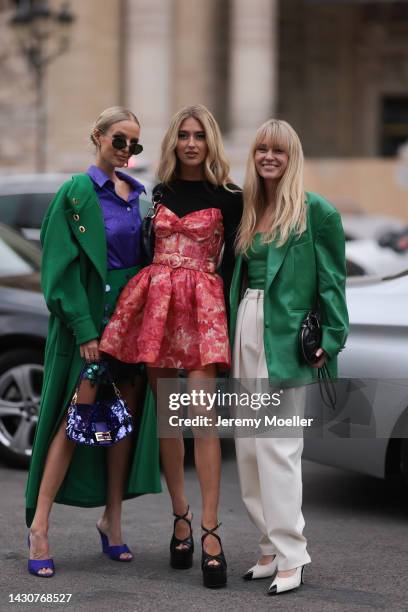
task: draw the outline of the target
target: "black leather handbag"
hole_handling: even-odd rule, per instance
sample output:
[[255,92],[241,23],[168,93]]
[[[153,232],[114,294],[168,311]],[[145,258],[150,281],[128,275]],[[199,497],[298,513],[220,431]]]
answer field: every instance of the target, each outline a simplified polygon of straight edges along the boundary
[[156,214],[158,205],[160,204],[162,197],[162,192],[158,190],[152,194],[152,206],[148,210],[142,222],[142,239],[144,262],[146,265],[152,263],[154,255],[155,243],[155,238],[153,221]]
[[320,346],[322,337],[322,332],[320,324],[320,318],[317,311],[310,311],[306,316],[302,323],[299,338],[300,351],[303,359],[308,365],[312,365],[317,361],[316,352]]
[[[299,335],[299,348],[302,359],[309,365],[314,365],[319,358],[316,357],[316,351],[320,348],[322,339],[322,331],[320,321],[320,315],[318,311],[309,311],[302,323]],[[337,399],[335,386],[330,377],[330,373],[325,363],[318,371],[318,378],[320,394],[324,404],[334,410],[336,406]]]

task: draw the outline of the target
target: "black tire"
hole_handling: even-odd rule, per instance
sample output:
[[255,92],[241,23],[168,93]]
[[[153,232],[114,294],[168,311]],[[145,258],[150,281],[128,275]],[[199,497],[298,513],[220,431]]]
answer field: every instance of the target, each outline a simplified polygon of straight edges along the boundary
[[0,355],[0,456],[9,466],[27,469],[30,462],[32,445],[35,427],[38,415],[39,401],[43,377],[43,354],[40,349],[12,349]]
[[400,460],[400,467],[401,475],[405,484],[408,488],[408,439],[404,438],[405,439],[401,439]]

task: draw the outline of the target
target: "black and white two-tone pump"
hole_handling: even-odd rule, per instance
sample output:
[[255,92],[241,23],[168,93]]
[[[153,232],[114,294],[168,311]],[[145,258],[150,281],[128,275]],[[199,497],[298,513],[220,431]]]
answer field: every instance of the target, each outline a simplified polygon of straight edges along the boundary
[[273,559],[270,563],[266,564],[260,564],[259,561],[244,574],[242,578],[249,581],[254,580],[266,578],[275,576],[277,572],[277,559],[276,554]]
[[277,595],[287,591],[293,590],[299,588],[303,582],[303,574],[304,566],[299,566],[301,567],[297,567],[295,572],[293,575],[286,577],[280,577],[276,575],[268,590],[268,595]]

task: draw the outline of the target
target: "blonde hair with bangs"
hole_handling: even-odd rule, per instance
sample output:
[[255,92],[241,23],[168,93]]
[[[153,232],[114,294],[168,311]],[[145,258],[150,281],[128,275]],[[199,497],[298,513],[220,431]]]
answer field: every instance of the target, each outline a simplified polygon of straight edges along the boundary
[[243,214],[237,235],[236,244],[237,252],[244,253],[248,251],[254,238],[256,226],[268,205],[264,183],[255,166],[255,153],[258,147],[262,144],[279,148],[286,152],[288,156],[288,164],[284,174],[281,178],[277,187],[275,208],[271,211],[268,230],[262,234],[262,243],[270,243],[278,238],[277,246],[282,246],[293,232],[300,234],[306,229],[306,208],[303,175],[304,158],[300,140],[294,129],[284,120],[270,119],[261,126],[257,132],[249,153],[243,189],[243,197],[244,203]]
[[206,180],[217,186],[222,186],[228,189],[227,185],[230,181],[229,172],[230,168],[225,153],[220,130],[218,125],[212,113],[203,105],[194,105],[184,107],[175,114],[172,118],[168,129],[163,139],[161,147],[161,156],[157,173],[159,179],[162,183],[166,184],[178,177],[178,159],[176,153],[176,149],[180,128],[184,120],[192,117],[201,123],[205,133],[208,150],[204,165],[204,172]]

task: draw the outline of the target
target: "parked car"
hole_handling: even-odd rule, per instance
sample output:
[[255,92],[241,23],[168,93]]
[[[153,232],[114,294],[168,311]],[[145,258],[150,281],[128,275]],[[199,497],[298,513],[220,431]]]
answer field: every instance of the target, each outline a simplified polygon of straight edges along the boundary
[[350,319],[350,332],[346,347],[339,355],[339,377],[341,381],[337,387],[340,415],[335,424],[327,427],[326,435],[315,436],[305,439],[305,458],[319,462],[383,478],[391,474],[401,474],[408,485],[408,270],[401,274],[390,278],[376,279],[352,279],[348,281],[347,297]]
[[[40,241],[40,231],[42,220],[47,209],[56,192],[65,181],[71,178],[72,174],[26,174],[0,178],[0,222],[5,224],[21,232],[23,236],[39,245]],[[141,208],[146,207],[147,201],[149,201],[151,184],[144,174],[135,174],[128,171],[146,185],[147,195],[141,197]]]
[[378,240],[379,245],[385,247],[389,247],[398,253],[403,253],[408,251],[408,227],[406,226],[402,230],[394,232],[389,232],[381,236]]
[[396,218],[383,215],[363,214],[342,214],[342,221],[346,238],[346,247],[347,269],[348,276],[374,275],[380,276],[397,274],[408,268],[408,246],[404,248],[404,237],[407,233],[407,228],[404,222]]
[[362,213],[358,214],[343,213],[341,216],[344,230],[347,241],[366,239],[380,240],[383,235],[401,231],[406,225],[404,222],[397,218],[384,215]]
[[353,265],[354,269],[350,268],[348,275],[375,275],[380,277],[388,275],[394,275],[400,273],[408,268],[408,249],[398,251],[390,246],[381,246],[377,240],[371,239],[358,239],[346,242],[346,256],[349,266]]
[[39,249],[16,232],[0,223],[0,456],[9,463],[15,466],[27,467],[30,459],[35,426],[37,421],[39,402],[43,376],[43,357],[48,325],[48,312],[40,288],[40,271],[41,253]]
[[71,175],[57,174],[27,174],[0,178],[0,222],[5,224],[19,231],[29,240],[39,243],[40,230],[43,217],[53,197],[63,182],[71,178]]

